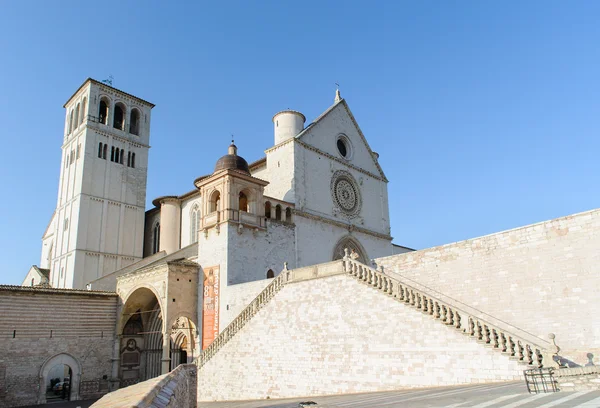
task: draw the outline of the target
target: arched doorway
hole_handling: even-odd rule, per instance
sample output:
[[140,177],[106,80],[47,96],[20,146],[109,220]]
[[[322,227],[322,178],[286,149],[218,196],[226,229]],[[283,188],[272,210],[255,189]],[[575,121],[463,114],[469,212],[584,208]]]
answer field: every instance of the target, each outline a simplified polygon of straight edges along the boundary
[[47,402],[60,401],[79,400],[79,386],[81,374],[81,366],[78,360],[70,354],[62,353],[49,358],[41,367],[39,376],[40,382],[39,387],[38,404],[43,404]]
[[127,297],[121,318],[119,354],[120,360],[119,376],[122,388],[158,376],[162,374],[163,339],[163,316],[159,300],[152,289],[145,287],[140,287],[135,290]]
[[197,351],[198,339],[196,326],[192,320],[187,317],[181,316],[176,319],[171,328],[171,349],[170,356],[171,360],[170,365],[170,370],[175,369],[178,365],[183,364],[192,363],[197,355]]
[[344,249],[347,248],[351,254],[353,250],[357,255],[356,260],[364,264],[369,264],[368,259],[366,252],[363,247],[358,240],[351,236],[347,235],[339,240],[334,249],[332,260],[336,260],[343,259],[345,254]]

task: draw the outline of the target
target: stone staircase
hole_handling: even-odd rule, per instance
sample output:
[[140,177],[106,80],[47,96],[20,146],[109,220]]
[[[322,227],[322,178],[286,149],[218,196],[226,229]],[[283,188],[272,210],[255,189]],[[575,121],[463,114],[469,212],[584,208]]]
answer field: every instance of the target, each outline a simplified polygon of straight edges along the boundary
[[482,317],[483,313],[451,299],[442,300],[434,296],[425,289],[418,289],[396,278],[383,273],[346,256],[344,260],[344,271],[365,284],[438,320],[445,325],[451,327],[486,347],[496,350],[506,355],[511,359],[531,368],[554,367],[553,352],[558,352],[551,343],[535,336],[507,323],[494,318],[490,316]]
[[397,278],[386,274],[350,258],[347,253],[343,260],[288,271],[287,264],[281,273],[237,316],[201,354],[197,361],[198,367],[202,367],[206,363],[270,301],[287,283],[341,274],[345,273],[376,290],[430,316],[438,321],[483,345],[506,355],[511,359],[530,368],[556,367],[552,356],[557,352],[556,346],[548,342],[507,323],[489,316],[482,316],[483,313],[452,299],[441,299],[433,295],[426,289],[420,289]]

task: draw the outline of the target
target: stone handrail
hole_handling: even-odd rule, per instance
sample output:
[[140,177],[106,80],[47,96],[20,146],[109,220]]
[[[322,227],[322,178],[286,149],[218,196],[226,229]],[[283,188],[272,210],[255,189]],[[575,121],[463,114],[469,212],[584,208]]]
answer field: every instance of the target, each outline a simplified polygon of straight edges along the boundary
[[243,310],[240,313],[214,340],[200,355],[197,361],[198,367],[201,367],[217,353],[219,349],[223,347],[267,302],[279,291],[288,280],[287,266],[270,284],[266,286],[264,290]]
[[169,373],[123,388],[117,390],[107,394],[93,404],[90,408],[152,408],[156,407],[175,408],[191,408],[197,406],[197,367],[192,364],[181,364]]
[[504,353],[517,360],[530,365],[556,367],[552,356],[559,351],[554,349],[551,343],[530,334],[518,328],[503,322],[494,324],[472,313],[467,312],[463,307],[457,306],[450,301],[443,301],[396,278],[392,277],[350,258],[347,253],[344,259],[344,266],[346,273],[381,291],[390,296],[440,320],[444,324],[452,327],[480,342]]

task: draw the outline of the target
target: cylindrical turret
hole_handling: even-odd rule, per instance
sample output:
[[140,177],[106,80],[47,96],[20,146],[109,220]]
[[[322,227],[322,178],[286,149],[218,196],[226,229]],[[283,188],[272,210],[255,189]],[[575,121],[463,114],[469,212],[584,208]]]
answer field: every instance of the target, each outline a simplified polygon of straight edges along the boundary
[[180,249],[179,247],[180,241],[180,218],[181,214],[180,201],[175,197],[162,197],[158,199],[160,203],[160,251],[164,250],[168,255]]
[[298,111],[286,110],[275,114],[273,118],[274,128],[274,144],[276,145],[299,134],[304,128],[304,124],[306,119],[304,115]]

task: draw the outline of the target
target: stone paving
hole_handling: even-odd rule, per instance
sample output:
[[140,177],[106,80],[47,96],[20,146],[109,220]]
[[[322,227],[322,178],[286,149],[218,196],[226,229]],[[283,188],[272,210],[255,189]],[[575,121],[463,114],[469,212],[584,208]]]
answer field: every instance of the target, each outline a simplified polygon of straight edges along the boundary
[[449,387],[360,394],[317,397],[309,397],[279,400],[244,401],[230,402],[200,402],[197,408],[298,408],[300,402],[314,401],[318,405],[306,405],[307,408],[368,408],[372,407],[431,408],[525,408],[600,408],[600,391],[570,392],[563,392],[543,394],[528,394],[524,382],[511,382],[499,384],[485,384],[456,387]]

